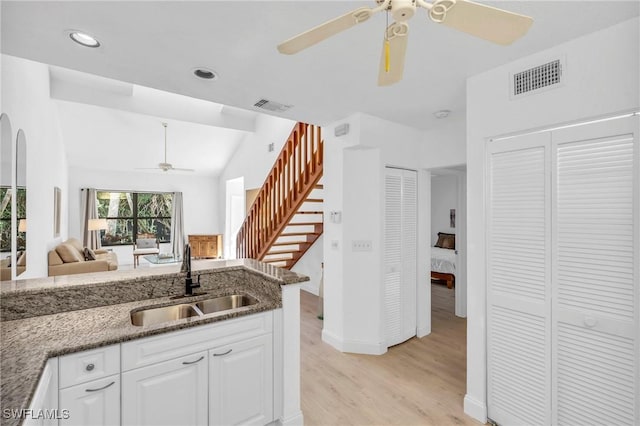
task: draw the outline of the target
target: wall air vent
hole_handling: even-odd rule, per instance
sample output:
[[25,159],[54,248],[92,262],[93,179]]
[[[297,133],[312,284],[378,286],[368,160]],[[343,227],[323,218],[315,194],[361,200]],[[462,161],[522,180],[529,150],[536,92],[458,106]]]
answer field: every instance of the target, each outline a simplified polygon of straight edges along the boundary
[[264,99],[261,99],[255,103],[254,106],[255,107],[263,109],[274,112],[285,112],[293,106],[291,105],[287,105],[268,100]]
[[536,66],[520,72],[511,75],[511,97],[515,98],[556,88],[561,86],[564,81],[564,61],[557,59],[541,65]]

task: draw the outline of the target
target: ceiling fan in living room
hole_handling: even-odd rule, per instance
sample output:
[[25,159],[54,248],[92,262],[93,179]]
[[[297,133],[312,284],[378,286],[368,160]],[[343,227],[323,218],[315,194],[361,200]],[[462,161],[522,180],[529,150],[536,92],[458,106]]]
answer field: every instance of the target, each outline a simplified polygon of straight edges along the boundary
[[158,163],[157,167],[149,168],[136,168],[136,170],[161,170],[164,172],[175,171],[194,172],[194,169],[184,168],[179,168],[175,167],[170,163],[167,162],[167,128],[168,124],[164,122],[162,124],[164,128],[164,162]]
[[466,0],[436,0],[432,2],[425,0],[375,0],[378,6],[371,8],[361,7],[300,34],[278,45],[279,52],[285,54],[294,54],[369,19],[374,13],[385,11],[392,16],[394,22],[388,25],[384,34],[378,81],[379,86],[391,85],[401,80],[403,74],[409,27],[407,22],[415,13],[418,8],[426,9],[427,15],[433,22],[442,24],[488,41],[502,45],[508,45],[524,35],[531,26],[533,19],[526,16]]

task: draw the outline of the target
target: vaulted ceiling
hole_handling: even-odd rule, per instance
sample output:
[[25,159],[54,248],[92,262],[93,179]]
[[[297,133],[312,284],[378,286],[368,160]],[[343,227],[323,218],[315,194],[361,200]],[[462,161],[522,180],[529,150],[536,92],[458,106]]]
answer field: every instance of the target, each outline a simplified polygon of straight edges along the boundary
[[[289,56],[278,54],[276,45],[287,38],[355,8],[375,5],[374,1],[138,1],[62,1],[2,1],[2,53],[107,77],[125,82],[255,111],[253,104],[263,98],[294,106],[278,116],[324,125],[359,111],[426,130],[437,124],[432,112],[442,109],[452,110],[454,115],[463,115],[465,108],[465,80],[470,76],[577,37],[638,16],[640,4],[636,1],[497,1],[483,3],[534,17],[535,22],[528,34],[508,47],[494,45],[429,21],[424,13],[417,13],[410,22],[410,35],[404,80],[390,87],[377,87],[377,71],[386,15],[380,12],[368,21],[296,55]],[[65,30],[83,30],[98,38],[103,45],[96,49],[84,48],[71,42]],[[217,81],[198,80],[191,71],[204,65],[220,74]]]

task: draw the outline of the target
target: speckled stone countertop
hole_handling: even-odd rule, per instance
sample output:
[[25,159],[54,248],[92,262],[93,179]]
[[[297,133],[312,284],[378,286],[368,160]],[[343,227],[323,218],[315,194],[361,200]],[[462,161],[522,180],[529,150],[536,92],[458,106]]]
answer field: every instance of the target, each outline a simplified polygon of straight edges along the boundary
[[[14,281],[11,288],[3,288],[0,327],[0,405],[3,409],[27,409],[48,358],[118,343],[139,338],[270,310],[282,307],[280,286],[306,281],[308,277],[250,260],[233,261],[212,261],[194,264],[194,275],[200,275],[202,287],[196,290],[207,294],[179,300],[182,304],[218,296],[241,293],[251,295],[259,302],[239,312],[188,318],[167,323],[145,326],[132,326],[130,320],[130,311],[145,308],[176,304],[169,296],[183,292],[184,274],[164,267],[142,270],[135,274],[128,272],[117,277],[112,273],[101,279],[95,274],[85,274],[86,281],[81,276],[69,277],[58,287],[40,283]],[[0,416],[1,425],[17,425],[21,421]],[[32,305],[36,305],[35,310],[41,310],[43,306],[53,306],[46,315],[35,315]]]

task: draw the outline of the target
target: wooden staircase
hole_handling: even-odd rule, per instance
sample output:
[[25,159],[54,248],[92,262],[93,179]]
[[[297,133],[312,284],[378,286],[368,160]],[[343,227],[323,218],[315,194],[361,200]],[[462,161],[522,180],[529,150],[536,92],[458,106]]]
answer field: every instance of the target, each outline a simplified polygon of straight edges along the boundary
[[323,232],[323,219],[322,198],[323,185],[319,183],[323,173],[323,143],[320,127],[304,123],[297,123],[289,136],[249,211],[247,216],[237,235],[237,258],[252,258],[281,267],[289,269],[303,256]]

